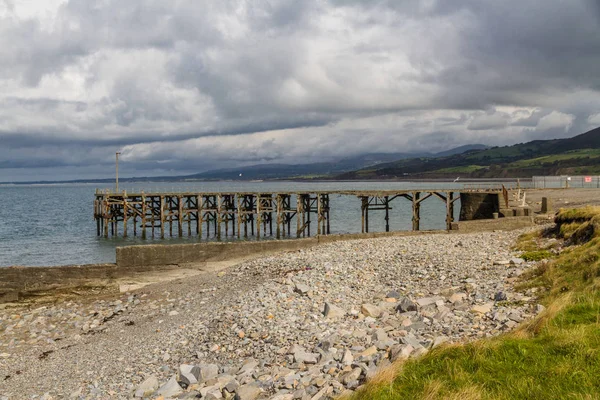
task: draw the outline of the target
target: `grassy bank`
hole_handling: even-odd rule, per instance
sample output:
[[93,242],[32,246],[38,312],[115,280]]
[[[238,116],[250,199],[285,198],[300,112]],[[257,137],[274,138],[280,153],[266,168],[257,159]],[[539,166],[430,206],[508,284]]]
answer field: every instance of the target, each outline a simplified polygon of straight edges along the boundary
[[[539,287],[542,294],[541,302],[547,307],[536,319],[521,326],[514,332],[495,338],[464,345],[453,345],[434,349],[423,358],[393,365],[390,369],[382,372],[351,398],[355,400],[414,399],[600,399],[600,208],[562,211],[556,218],[557,226],[555,230],[542,234],[523,236],[519,247],[530,254],[539,253],[555,257],[543,262],[523,279],[522,287]],[[557,239],[548,241],[548,236]]]

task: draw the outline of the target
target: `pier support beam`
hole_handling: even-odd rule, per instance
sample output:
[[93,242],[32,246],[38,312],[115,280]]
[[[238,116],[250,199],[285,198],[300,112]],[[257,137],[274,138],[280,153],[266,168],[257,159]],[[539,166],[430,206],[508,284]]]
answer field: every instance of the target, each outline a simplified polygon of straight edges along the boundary
[[216,199],[216,224],[217,228],[216,230],[217,240],[221,240],[221,236],[222,232],[221,233],[223,219],[222,200],[222,196],[217,194]]
[[412,197],[412,225],[413,231],[419,231],[420,229],[420,192],[413,192]]
[[260,240],[260,235],[262,219],[261,200],[261,195],[260,193],[256,195],[256,217],[257,215],[256,222],[257,227],[256,231],[256,234],[257,240]]
[[[164,214],[165,208],[165,200],[163,195],[161,195],[159,201],[160,205],[159,206],[160,208],[159,213],[160,219],[160,223],[161,239],[164,239],[165,235],[165,229],[164,225],[165,221],[165,212]],[[142,225],[145,225],[144,221]]]
[[181,194],[180,196],[177,196],[177,212],[178,232],[178,237],[182,237],[183,235],[183,220],[184,216],[183,211],[183,202]]
[[384,198],[385,202],[384,201],[385,211],[385,228],[386,232],[389,232],[390,230],[389,219],[389,209],[390,211],[389,202],[389,196],[385,196]]
[[127,229],[128,211],[129,213],[128,207],[128,203],[126,194],[124,191],[123,211],[123,237],[126,238],[127,236]]
[[147,212],[146,196],[142,193],[141,199],[142,217],[142,239],[146,239],[146,224],[147,222],[146,220]]
[[202,226],[204,221],[203,214],[203,196],[201,195],[197,195],[197,209],[196,224],[197,222],[196,228],[196,232],[198,236],[198,238],[202,238]]
[[369,197],[367,196],[362,196],[361,199],[361,233],[368,233],[369,231],[368,208],[369,210]]

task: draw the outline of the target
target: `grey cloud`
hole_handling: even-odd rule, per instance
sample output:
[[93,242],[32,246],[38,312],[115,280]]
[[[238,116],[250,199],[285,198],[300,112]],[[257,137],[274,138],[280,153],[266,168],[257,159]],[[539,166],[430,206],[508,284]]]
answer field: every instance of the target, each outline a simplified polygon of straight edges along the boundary
[[[383,1],[348,0],[306,1],[233,0],[220,2],[108,1],[69,0],[57,10],[50,29],[35,18],[0,17],[0,132],[2,169],[79,166],[87,161],[75,153],[87,155],[90,163],[109,163],[115,149],[125,146],[142,154],[134,161],[125,161],[135,170],[161,170],[153,160],[159,160],[171,170],[206,169],[219,164],[319,159],[364,151],[403,151],[438,146],[438,150],[471,142],[508,143],[530,139],[575,135],[590,128],[588,117],[600,110],[600,6],[596,0],[552,1],[531,0]],[[179,150],[200,137],[203,148],[216,148],[223,140],[236,150],[235,156],[221,150],[200,161]],[[11,16],[22,5],[5,1]],[[510,110],[536,109],[530,116]],[[56,151],[63,146],[73,152]]]
[[110,138],[103,138],[100,132],[92,138],[62,137],[56,132],[51,133],[33,130],[28,132],[0,132],[3,146],[14,148],[26,148],[50,145],[68,145],[73,144],[90,146],[109,146],[116,149],[129,145],[158,142],[166,140],[174,142],[179,142],[194,138],[205,137],[218,139],[220,137],[242,135],[255,132],[265,132],[284,129],[293,129],[325,126],[332,121],[326,117],[314,116],[314,118],[270,121],[261,121],[218,131],[211,130],[169,135],[162,133],[154,133],[149,135],[141,131],[138,136]]
[[506,113],[496,112],[496,110],[491,110],[486,113],[477,115],[472,120],[467,127],[467,129],[472,130],[482,130],[495,129],[502,128],[507,126],[509,121],[509,117]]
[[461,126],[465,124],[467,120],[467,115],[463,113],[459,118],[453,118],[449,117],[443,118],[438,118],[435,120],[437,125],[446,127],[453,126]]
[[521,118],[510,124],[513,126],[534,127],[537,126],[541,118],[549,113],[549,111],[545,110],[536,110],[527,117],[525,118]]

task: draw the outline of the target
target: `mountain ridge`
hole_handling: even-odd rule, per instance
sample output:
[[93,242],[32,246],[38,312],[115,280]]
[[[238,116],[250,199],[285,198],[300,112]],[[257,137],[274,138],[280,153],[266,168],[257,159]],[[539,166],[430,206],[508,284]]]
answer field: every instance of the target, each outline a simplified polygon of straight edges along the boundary
[[313,178],[317,176],[324,177],[361,168],[382,164],[387,162],[418,157],[436,157],[443,155],[486,148],[490,147],[482,144],[468,144],[437,153],[424,152],[406,153],[366,153],[351,157],[344,157],[332,162],[297,164],[287,164],[283,163],[273,164],[259,164],[247,166],[212,170],[187,176],[186,178],[211,180],[222,179],[238,179],[242,180],[255,179]]
[[469,151],[444,157],[435,158],[419,157],[391,162],[338,175],[335,179],[390,179],[411,177],[416,179],[439,178],[446,178],[458,175],[470,178],[509,178],[530,177],[534,175],[579,174],[600,174],[600,127],[570,138],[532,141],[508,146]]

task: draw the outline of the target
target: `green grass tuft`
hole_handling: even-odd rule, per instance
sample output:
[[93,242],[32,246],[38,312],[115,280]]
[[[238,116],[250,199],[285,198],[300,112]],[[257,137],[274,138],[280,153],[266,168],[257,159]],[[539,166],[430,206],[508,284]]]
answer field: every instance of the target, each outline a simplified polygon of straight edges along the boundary
[[520,257],[524,260],[527,261],[540,261],[546,259],[550,259],[555,257],[555,254],[547,250],[537,250],[533,251],[529,251],[522,253]]

